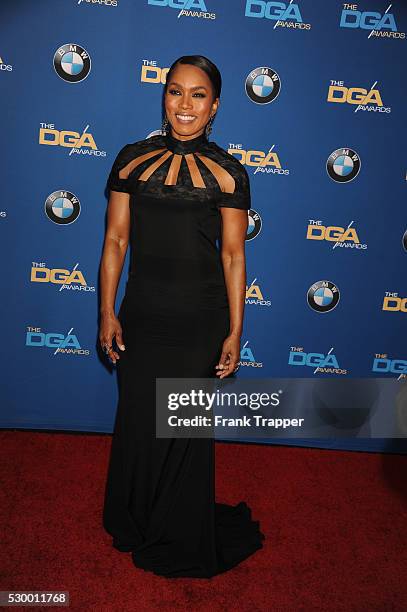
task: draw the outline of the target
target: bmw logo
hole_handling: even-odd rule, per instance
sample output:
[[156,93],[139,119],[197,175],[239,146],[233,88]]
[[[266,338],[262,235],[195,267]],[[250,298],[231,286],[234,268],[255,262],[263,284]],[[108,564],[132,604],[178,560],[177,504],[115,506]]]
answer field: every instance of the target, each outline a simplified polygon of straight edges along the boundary
[[89,55],[85,49],[76,44],[64,44],[55,53],[53,61],[55,70],[59,77],[68,82],[72,82],[73,83],[82,81],[87,77],[91,69],[91,60]]
[[407,252],[407,230],[406,230],[403,236],[402,241],[403,247],[406,252]]
[[327,161],[326,167],[328,174],[334,181],[342,183],[348,182],[354,179],[359,173],[361,164],[360,159],[357,153],[351,149],[347,148],[342,148],[334,151],[329,157]]
[[248,96],[254,103],[261,104],[266,104],[270,103],[276,99],[281,89],[281,84],[279,76],[274,70],[268,67],[258,67],[249,73],[245,82],[245,89]]
[[74,222],[78,217],[80,213],[80,201],[75,195],[67,191],[55,191],[48,196],[45,202],[45,212],[49,219],[55,223],[65,225]]
[[261,230],[262,226],[262,221],[260,216],[254,209],[248,209],[248,226],[246,238],[247,241],[251,240],[257,237]]
[[307,293],[307,301],[309,306],[315,311],[322,313],[328,312],[334,309],[339,302],[340,296],[339,288],[331,281],[323,280],[315,283],[310,287]]

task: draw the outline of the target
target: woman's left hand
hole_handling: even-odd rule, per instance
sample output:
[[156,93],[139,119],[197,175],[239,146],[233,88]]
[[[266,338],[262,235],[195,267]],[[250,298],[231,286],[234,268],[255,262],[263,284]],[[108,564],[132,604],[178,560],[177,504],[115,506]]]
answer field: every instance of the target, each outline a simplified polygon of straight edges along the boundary
[[221,379],[229,375],[238,369],[238,364],[240,360],[240,336],[232,334],[225,339],[223,344],[221,356],[219,362],[215,367],[218,371],[215,373]]

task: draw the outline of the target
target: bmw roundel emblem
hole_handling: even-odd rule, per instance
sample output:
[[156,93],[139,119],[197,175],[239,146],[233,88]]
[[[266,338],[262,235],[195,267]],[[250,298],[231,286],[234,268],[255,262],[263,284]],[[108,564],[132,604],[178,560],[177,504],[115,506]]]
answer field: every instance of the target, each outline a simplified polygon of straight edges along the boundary
[[407,230],[406,230],[403,235],[402,242],[403,247],[406,252],[407,252]]
[[68,82],[72,82],[73,83],[82,81],[87,77],[91,69],[91,60],[89,55],[84,48],[76,44],[70,43],[61,46],[55,53],[53,61],[55,70],[59,77]]
[[261,230],[262,226],[262,220],[259,214],[253,209],[248,209],[248,227],[246,237],[247,241],[251,240],[257,237]]
[[280,77],[272,68],[266,67],[258,67],[249,73],[245,82],[245,89],[248,96],[254,103],[261,104],[266,104],[270,103],[276,99],[280,91],[281,87]]
[[71,192],[59,190],[60,191],[55,191],[48,196],[45,202],[45,210],[46,214],[50,220],[57,224],[65,225],[74,222],[79,216],[81,208],[79,199]]
[[321,280],[313,284],[309,289],[307,293],[307,301],[309,306],[315,311],[322,313],[328,312],[334,309],[338,304],[340,297],[339,289],[333,282],[326,280]]
[[354,179],[360,171],[361,163],[359,156],[354,150],[347,148],[341,148],[332,152],[327,161],[326,167],[328,174],[334,181],[342,183],[348,182]]

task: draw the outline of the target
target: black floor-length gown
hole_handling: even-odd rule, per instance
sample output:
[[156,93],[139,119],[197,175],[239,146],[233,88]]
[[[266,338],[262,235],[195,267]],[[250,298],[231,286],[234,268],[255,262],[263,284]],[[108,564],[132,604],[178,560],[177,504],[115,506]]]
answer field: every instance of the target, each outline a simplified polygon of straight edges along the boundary
[[250,191],[247,172],[237,159],[202,135],[188,141],[181,141],[167,134],[154,136],[124,147],[115,160],[108,181],[111,190],[129,193],[131,222],[130,236],[131,254],[130,272],[118,316],[121,322],[126,349],[117,363],[119,386],[119,399],[112,443],[103,514],[104,529],[113,537],[113,545],[117,550],[131,552],[134,565],[162,576],[208,578],[231,568],[262,547],[263,536],[245,501],[232,506],[215,502],[214,439],[155,438],[155,377],[216,377],[215,367],[221,355],[222,344],[229,332],[229,308],[224,275],[217,241],[221,235],[220,206],[250,209]]

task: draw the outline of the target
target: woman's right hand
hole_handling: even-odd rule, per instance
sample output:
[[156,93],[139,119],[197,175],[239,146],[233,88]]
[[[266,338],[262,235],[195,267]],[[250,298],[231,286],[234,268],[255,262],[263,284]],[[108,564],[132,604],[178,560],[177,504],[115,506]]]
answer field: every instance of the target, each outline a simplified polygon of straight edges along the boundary
[[120,355],[113,349],[112,342],[115,337],[116,344],[121,351],[125,351],[125,348],[122,337],[122,328],[119,319],[114,314],[104,313],[101,316],[99,336],[99,340],[101,344],[102,350],[106,345],[110,350],[106,353],[112,362],[116,365],[116,361],[120,359]]

